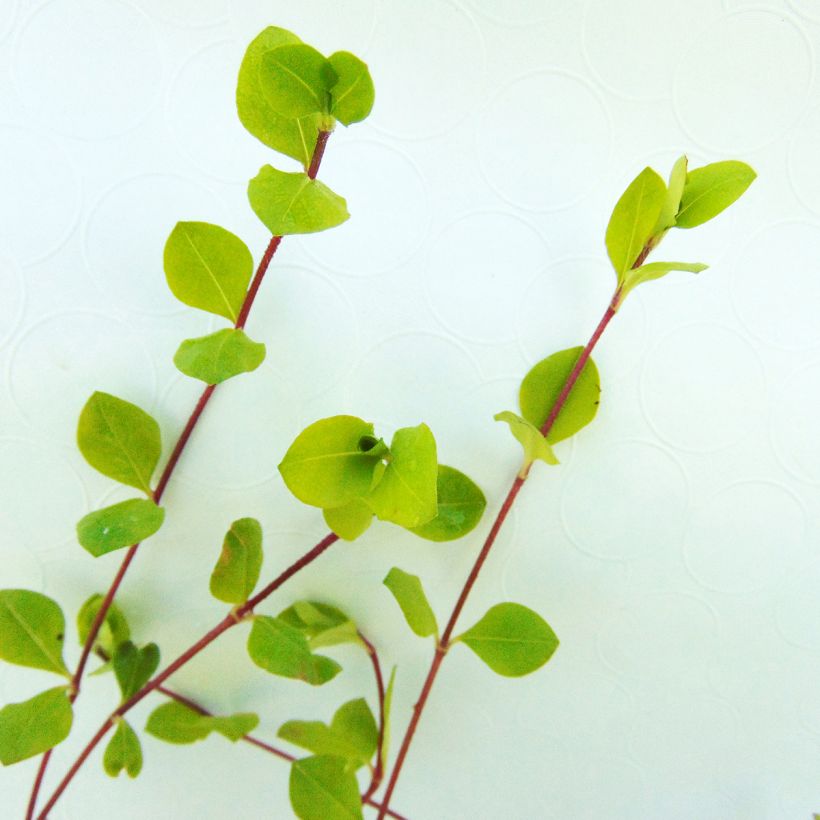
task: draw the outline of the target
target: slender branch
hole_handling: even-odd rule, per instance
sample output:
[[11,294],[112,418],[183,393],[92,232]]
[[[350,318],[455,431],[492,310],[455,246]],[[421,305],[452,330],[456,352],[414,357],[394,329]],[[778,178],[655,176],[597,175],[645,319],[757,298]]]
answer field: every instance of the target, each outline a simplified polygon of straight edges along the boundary
[[364,644],[373,666],[377,689],[379,708],[379,725],[376,755],[376,762],[372,775],[370,784],[362,796],[362,801],[367,802],[378,789],[381,784],[383,776],[383,764],[382,760],[386,717],[385,712],[385,689],[383,676],[377,650],[360,630],[357,634]]

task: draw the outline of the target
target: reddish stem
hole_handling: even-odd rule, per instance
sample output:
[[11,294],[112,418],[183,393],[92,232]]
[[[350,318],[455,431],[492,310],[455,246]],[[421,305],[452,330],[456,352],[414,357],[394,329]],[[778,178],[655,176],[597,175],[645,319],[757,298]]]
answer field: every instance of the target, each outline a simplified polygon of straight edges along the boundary
[[373,666],[377,688],[379,707],[379,726],[376,756],[376,762],[372,775],[370,784],[362,796],[362,802],[368,802],[381,784],[383,776],[383,765],[382,760],[385,726],[385,691],[384,680],[377,651],[374,645],[359,630],[358,635],[364,644]]

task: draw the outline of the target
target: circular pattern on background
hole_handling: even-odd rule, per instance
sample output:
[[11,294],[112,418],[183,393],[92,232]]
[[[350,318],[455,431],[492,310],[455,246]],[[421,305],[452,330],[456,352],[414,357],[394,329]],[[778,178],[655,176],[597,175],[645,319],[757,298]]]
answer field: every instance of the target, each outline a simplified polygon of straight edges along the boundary
[[583,199],[598,185],[607,171],[611,153],[612,127],[604,104],[588,82],[581,77],[564,72],[550,70],[531,73],[513,80],[496,92],[482,113],[477,135],[477,145],[481,172],[494,191],[505,200],[518,207],[536,211],[551,211],[567,208]]
[[[754,9],[731,13],[709,24],[681,55],[673,80],[673,104],[678,121],[685,132],[700,145],[710,150],[735,156],[761,147],[783,135],[804,110],[814,75],[811,46],[800,26],[779,10]],[[763,66],[778,66],[776,71],[763,70]]]
[[684,549],[685,563],[692,576],[705,588],[728,594],[753,592],[776,583],[787,573],[796,569],[807,556],[805,544],[806,523],[804,510],[798,498],[788,490],[772,482],[760,481],[745,481],[728,486],[711,495],[708,501],[692,515],[687,530]]
[[547,248],[544,241],[534,228],[519,218],[504,212],[467,214],[448,225],[432,243],[425,272],[425,289],[431,311],[446,328],[463,339],[481,343],[495,344],[513,340],[516,328],[508,319],[514,314],[523,290],[533,270],[542,268],[547,258]]
[[761,361],[753,346],[735,331],[716,324],[698,323],[677,328],[658,342],[648,356],[641,375],[640,390],[643,411],[648,423],[660,438],[680,449],[696,452],[708,452],[731,445],[744,437],[753,423],[765,410],[766,385]]
[[148,14],[154,18],[189,28],[203,26],[210,26],[218,24],[227,18],[229,13],[228,0],[174,0],[172,4],[165,0],[138,0],[138,5]]
[[149,112],[157,97],[162,76],[162,61],[150,21],[141,11],[121,0],[84,0],[79,4],[70,0],[51,0],[31,16],[20,33],[15,54],[14,70],[21,98],[49,128],[73,137],[99,139],[124,132],[138,124]]
[[820,302],[820,224],[803,221],[783,221],[767,227],[754,236],[738,257],[731,280],[732,303],[739,318],[750,333],[770,344],[784,349],[795,350],[820,345],[820,323],[817,319],[816,307]]
[[795,130],[787,153],[789,181],[796,195],[805,207],[820,216],[820,165],[816,160],[817,145],[820,141],[820,107],[816,107],[809,112],[806,117]]
[[0,43],[10,33],[13,27],[19,6],[19,0],[5,0],[3,6],[0,10]]
[[468,0],[468,5],[474,9],[477,13],[496,24],[504,27],[525,26],[530,26],[542,24],[554,18],[557,12],[556,8],[548,9],[548,4],[526,0],[505,0],[503,7],[503,14],[499,14],[500,4],[495,0]]
[[770,433],[775,453],[782,466],[793,475],[803,481],[820,484],[820,427],[817,420],[817,400],[820,395],[820,364],[814,364],[793,374],[777,393],[778,399],[774,406],[770,422]]
[[808,651],[816,655],[820,655],[820,607],[818,603],[817,589],[820,582],[820,565],[816,564],[805,570],[783,590],[775,607],[775,622],[777,630],[783,639],[791,645]]
[[23,278],[19,268],[11,257],[0,254],[0,293],[4,294],[0,304],[0,349],[2,349],[19,325],[23,313],[25,301],[25,287]]
[[[650,551],[658,553],[667,551],[679,542],[688,503],[687,479],[681,465],[672,454],[653,444],[634,440],[613,442],[604,452],[576,452],[561,497],[561,511],[564,528],[572,543],[583,552],[602,559],[629,560]],[[594,510],[606,510],[606,515],[590,515]]]
[[816,23],[820,23],[820,10],[815,0],[787,0],[788,3],[797,14],[804,18]]

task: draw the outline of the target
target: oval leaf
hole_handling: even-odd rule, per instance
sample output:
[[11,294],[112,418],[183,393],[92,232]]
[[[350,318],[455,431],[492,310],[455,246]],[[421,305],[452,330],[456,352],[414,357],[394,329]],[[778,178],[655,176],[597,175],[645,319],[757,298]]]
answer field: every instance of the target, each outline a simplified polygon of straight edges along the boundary
[[14,664],[51,671],[71,677],[62,657],[65,627],[64,615],[58,604],[50,598],[40,593],[19,589],[0,590],[0,658]]
[[219,384],[235,376],[256,370],[265,359],[266,349],[264,344],[252,341],[241,329],[234,328],[221,330],[209,335],[183,341],[174,356],[174,364],[182,373],[210,384]]
[[123,702],[127,701],[147,683],[159,665],[160,655],[158,645],[150,643],[141,648],[136,647],[134,643],[129,640],[122,643],[115,652],[112,661],[114,672],[121,690]]
[[9,765],[45,752],[63,741],[69,734],[73,719],[72,707],[65,687],[56,687],[40,694],[24,702],[6,705],[0,712],[0,762],[4,765]]
[[175,744],[190,744],[205,738],[214,731],[235,742],[250,733],[259,723],[259,717],[253,713],[237,713],[227,716],[217,716],[197,711],[177,701],[171,701],[155,709],[149,717],[146,726],[146,731],[161,740]]
[[78,542],[90,553],[96,557],[142,541],[154,534],[159,530],[164,520],[165,511],[149,499],[130,499],[89,514],[82,518],[77,525]]
[[406,572],[394,566],[382,582],[390,590],[400,607],[408,624],[414,633],[421,637],[426,637],[438,634],[437,622],[424,591],[419,577]]
[[[96,636],[94,647],[94,651],[102,651],[107,658],[111,658],[119,645],[130,638],[130,628],[122,611],[114,601],[108,608],[103,622]],[[81,607],[77,616],[77,627],[80,646],[84,646],[98,612],[104,600],[104,596],[100,594],[94,594]]]
[[296,816],[302,820],[362,820],[361,799],[355,774],[347,769],[345,759],[324,754],[295,761],[292,766],[289,786],[290,800]]
[[263,54],[259,67],[259,84],[271,108],[279,115],[293,119],[317,113],[328,113],[330,106],[330,90],[339,78],[329,61],[317,50],[303,43],[282,45]]
[[112,777],[117,777],[124,769],[130,778],[136,778],[142,769],[143,761],[141,746],[137,735],[126,721],[118,719],[116,729],[105,750],[103,760],[103,766],[106,773]]
[[454,468],[439,464],[437,478],[437,512],[435,517],[428,522],[417,527],[407,528],[416,535],[430,541],[443,542],[458,539],[472,531],[481,519],[486,505],[486,499],[482,491],[468,476]]
[[331,114],[346,126],[364,120],[372,109],[375,94],[373,82],[366,64],[349,52],[339,51],[330,56],[329,61],[337,75],[338,79],[331,92]]
[[530,465],[537,459],[554,466],[559,463],[548,441],[534,425],[525,419],[509,411],[504,411],[493,416],[495,420],[507,423],[511,432],[521,445],[524,451],[524,463],[519,475],[525,478]]
[[749,166],[743,162],[731,160],[710,164],[693,170],[688,173],[675,223],[676,228],[692,228],[711,220],[735,202],[746,190],[756,178],[756,172]]
[[218,599],[231,604],[244,603],[251,595],[258,581],[263,558],[261,525],[254,518],[244,518],[234,521],[224,539],[221,553],[210,579],[210,592]]
[[676,218],[679,208],[686,180],[688,167],[688,159],[684,154],[674,164],[670,174],[668,186],[663,206],[654,230],[652,234],[657,234],[667,230],[675,225]]
[[308,641],[310,648],[314,649],[346,643],[361,643],[355,623],[343,612],[335,607],[313,601],[298,601],[277,615],[282,622],[304,634]]
[[706,264],[698,263],[664,262],[652,262],[630,270],[625,275],[619,291],[618,303],[620,304],[631,291],[640,284],[661,278],[671,271],[677,271],[699,273],[708,268]]
[[353,541],[363,534],[371,525],[374,514],[368,505],[360,500],[354,500],[343,506],[323,510],[323,516],[330,529],[346,541]]

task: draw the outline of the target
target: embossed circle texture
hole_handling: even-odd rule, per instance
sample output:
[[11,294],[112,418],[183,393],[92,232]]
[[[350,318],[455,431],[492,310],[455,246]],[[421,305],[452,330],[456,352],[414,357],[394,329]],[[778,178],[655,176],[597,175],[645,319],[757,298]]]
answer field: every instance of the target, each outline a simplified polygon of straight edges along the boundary
[[25,299],[25,290],[24,281],[19,268],[12,258],[0,253],[0,293],[4,294],[0,304],[0,349],[2,349],[18,326],[22,316]]
[[795,130],[787,155],[789,177],[793,190],[804,206],[808,208],[816,214],[820,216],[820,164],[816,160],[817,145],[820,144],[820,107],[811,110],[806,117]]
[[779,633],[788,643],[820,656],[820,609],[817,605],[817,591],[820,580],[820,566],[816,562],[812,567],[802,573],[783,589],[775,608],[775,621]]
[[229,0],[174,0],[170,2],[166,0],[138,0],[139,7],[153,17],[189,28],[199,26],[208,26],[217,24],[226,18],[229,13]]
[[820,394],[820,364],[814,364],[795,373],[777,392],[777,401],[774,406],[770,421],[770,433],[777,458],[788,472],[804,481],[820,485],[820,426],[817,415],[817,398]]

